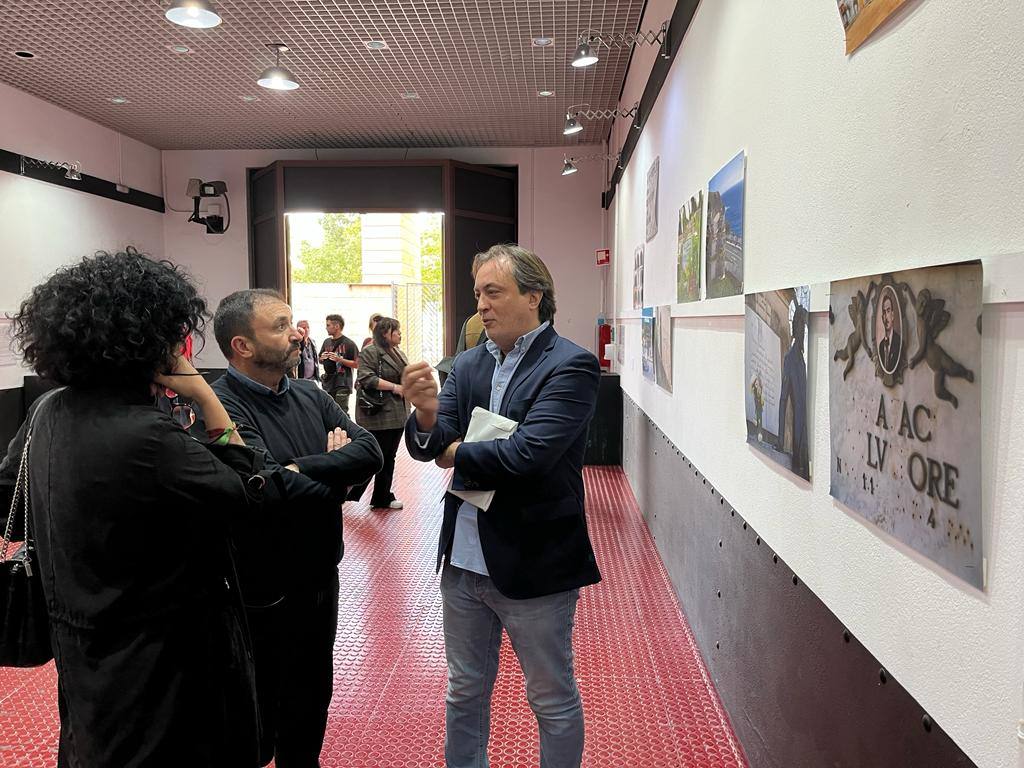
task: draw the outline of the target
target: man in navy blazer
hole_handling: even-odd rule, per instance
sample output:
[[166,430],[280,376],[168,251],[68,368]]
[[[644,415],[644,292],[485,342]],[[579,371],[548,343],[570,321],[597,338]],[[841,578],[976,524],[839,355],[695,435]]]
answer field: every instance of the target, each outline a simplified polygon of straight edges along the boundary
[[[555,309],[554,286],[548,269],[536,255],[515,245],[500,245],[476,256],[473,266],[478,307],[488,340],[458,356],[440,394],[427,362],[408,366],[402,379],[406,397],[416,408],[406,424],[406,443],[412,457],[454,469],[455,490],[494,490],[494,498],[486,512],[447,493],[437,563],[445,562],[441,585],[449,680],[446,704],[446,768],[487,768],[490,699],[496,677],[502,628],[507,632],[525,674],[529,702],[539,722],[542,768],[574,768],[580,765],[584,743],[583,711],[574,675],[571,636],[580,588],[601,580],[585,519],[582,468],[588,426],[595,410],[600,370],[596,356],[558,335],[552,326]],[[473,409],[478,406],[517,421],[518,427],[509,439],[463,443]]]

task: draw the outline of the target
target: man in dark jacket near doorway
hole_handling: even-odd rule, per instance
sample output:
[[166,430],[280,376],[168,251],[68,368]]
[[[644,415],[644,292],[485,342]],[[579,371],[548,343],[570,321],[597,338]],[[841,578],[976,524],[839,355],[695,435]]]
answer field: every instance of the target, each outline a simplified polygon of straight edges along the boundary
[[282,466],[283,498],[278,509],[271,509],[269,528],[252,523],[241,527],[236,537],[240,580],[253,639],[262,735],[261,766],[275,758],[277,768],[317,768],[333,686],[333,647],[337,625],[338,595],[338,565],[343,554],[341,506],[350,488],[362,483],[382,468],[382,454],[372,435],[351,421],[331,396],[308,380],[286,378],[286,372],[297,363],[301,336],[292,324],[291,309],[275,291],[245,289],[229,296],[220,303],[214,319],[215,338],[231,367],[212,385],[248,445],[266,449],[268,466]]
[[[510,638],[526,678],[527,697],[539,724],[541,764],[545,768],[580,768],[584,742],[583,710],[573,670],[572,629],[580,588],[601,580],[585,519],[582,467],[588,426],[595,410],[600,373],[597,358],[554,331],[555,297],[551,273],[535,254],[513,245],[498,245],[475,257],[473,270],[479,313],[487,333],[479,345],[459,355],[440,395],[427,362],[408,365],[402,378],[405,397],[416,409],[406,424],[406,444],[412,458],[454,468],[453,491],[495,491],[485,510],[450,493],[446,497],[436,564],[445,563],[441,583],[446,654],[449,668],[445,754],[447,768],[476,768],[487,765],[490,707],[503,628]],[[509,438],[464,442],[475,408],[483,408],[518,423]]]

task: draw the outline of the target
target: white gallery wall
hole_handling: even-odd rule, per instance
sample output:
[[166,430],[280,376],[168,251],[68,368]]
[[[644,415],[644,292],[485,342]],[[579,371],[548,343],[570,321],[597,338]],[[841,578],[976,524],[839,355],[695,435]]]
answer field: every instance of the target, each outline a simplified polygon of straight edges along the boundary
[[[594,350],[596,321],[602,302],[602,271],[594,266],[594,250],[604,246],[604,224],[608,214],[599,205],[604,181],[601,163],[581,163],[577,175],[561,177],[563,150],[558,148],[463,148],[451,149],[318,150],[319,159],[349,160],[416,159],[448,158],[477,164],[518,166],[518,228],[520,244],[535,250],[548,264],[556,284],[557,311],[556,324],[560,333],[586,348]],[[164,237],[167,258],[184,265],[203,283],[204,291],[213,306],[231,292],[248,286],[249,255],[246,198],[246,169],[263,167],[279,159],[315,159],[312,150],[258,150],[216,151],[164,151],[168,212],[165,218]],[[226,181],[234,220],[226,235],[207,235],[203,227],[187,222],[192,200],[184,196],[189,177]],[[212,338],[199,358],[202,364],[214,367],[226,365]],[[583,146],[573,150],[581,154],[603,152],[599,146]]]
[[[704,0],[700,5],[614,199],[614,304],[627,329],[623,388],[807,584],[980,767],[1024,766],[1017,728],[1024,709],[1024,398],[1019,396],[1024,366],[1024,305],[1018,302],[1024,277],[1024,57],[1024,13],[1010,0],[975,0],[969,6],[944,0],[912,0],[851,57],[844,55],[843,31],[834,2],[754,2],[750,0]],[[674,306],[674,394],[669,395],[640,376],[640,326],[631,302],[633,249],[645,239],[645,180],[651,161],[660,156],[659,232],[646,246],[646,305],[674,303],[678,208],[724,165],[741,149],[747,153],[745,224],[745,291],[752,292],[980,257],[985,265],[982,355],[983,513],[989,587],[981,592],[955,579],[845,509],[829,497],[828,312],[813,314],[809,347],[813,483],[797,482],[745,444],[742,298]],[[633,67],[620,105],[626,109],[638,99],[651,66]],[[657,28],[674,6],[659,0],[648,7],[644,28]],[[618,151],[627,125],[613,130],[612,151]],[[812,308],[827,308],[827,295],[813,296]]]
[[[158,257],[163,255],[163,214],[8,173],[0,173],[0,304],[0,313],[15,310],[32,286],[59,267],[99,250],[120,249],[129,244]],[[160,152],[155,149],[4,84],[0,83],[0,148],[42,160],[80,162],[82,172],[156,195],[161,195]],[[21,386],[23,369],[12,366],[0,366],[0,389]]]

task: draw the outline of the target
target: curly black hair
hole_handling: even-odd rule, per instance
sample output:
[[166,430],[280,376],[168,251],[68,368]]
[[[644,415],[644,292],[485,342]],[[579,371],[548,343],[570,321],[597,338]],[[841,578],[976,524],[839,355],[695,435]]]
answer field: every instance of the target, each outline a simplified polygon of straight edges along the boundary
[[183,340],[193,333],[201,344],[207,316],[206,305],[191,278],[180,268],[166,261],[156,261],[130,247],[115,254],[100,251],[76,264],[63,267],[31,291],[13,318],[13,346],[38,375],[61,384],[84,387],[100,385],[139,390],[148,386],[156,373],[170,370]]

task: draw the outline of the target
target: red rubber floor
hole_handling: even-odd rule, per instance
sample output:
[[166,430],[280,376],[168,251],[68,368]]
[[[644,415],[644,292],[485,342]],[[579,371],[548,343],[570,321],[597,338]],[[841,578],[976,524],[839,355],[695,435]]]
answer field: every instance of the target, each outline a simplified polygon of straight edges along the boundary
[[[627,482],[620,468],[593,467],[585,470],[590,528],[604,582],[582,590],[575,635],[576,667],[587,719],[584,764],[588,768],[746,768],[746,764]],[[335,651],[335,689],[321,762],[324,768],[435,768],[443,765],[445,668],[438,579],[432,572],[446,473],[408,458],[403,449],[399,453],[395,491],[406,507],[399,511],[370,511],[365,500],[345,507],[346,553],[342,566],[339,630]],[[34,670],[0,669],[0,768],[41,768],[55,765],[57,729],[53,664]],[[493,768],[524,768],[538,765],[537,726],[526,701],[521,671],[506,639],[493,701],[490,753]]]

